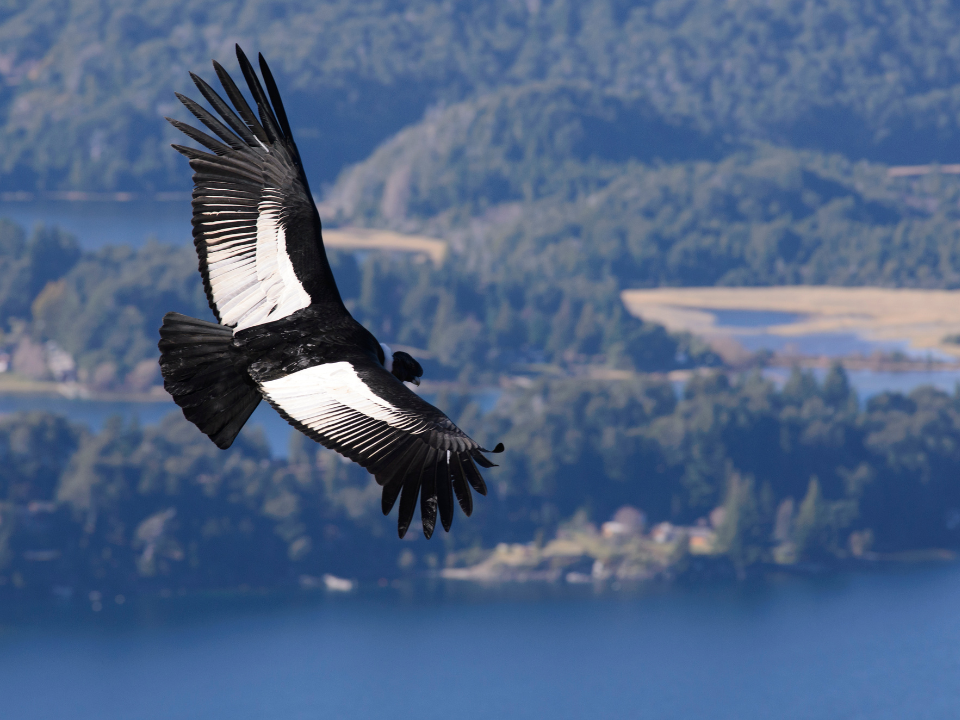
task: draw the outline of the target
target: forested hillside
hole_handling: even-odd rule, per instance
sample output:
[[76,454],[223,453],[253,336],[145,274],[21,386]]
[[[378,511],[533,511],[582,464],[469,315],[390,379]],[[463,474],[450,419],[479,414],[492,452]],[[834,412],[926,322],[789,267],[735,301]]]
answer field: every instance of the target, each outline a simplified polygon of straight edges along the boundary
[[[826,154],[761,145],[734,152],[721,159],[648,164],[633,161],[620,164],[555,151],[561,139],[571,146],[587,137],[583,114],[544,127],[542,134],[519,124],[490,143],[476,138],[493,135],[494,117],[471,106],[456,106],[405,131],[345,173],[322,206],[328,216],[342,223],[383,225],[450,238],[468,265],[479,268],[485,276],[524,276],[527,283],[552,282],[567,278],[604,277],[617,286],[807,284],[956,287],[960,279],[960,259],[957,254],[960,183],[955,176],[888,177],[886,166]],[[484,149],[464,154],[463,147]]]
[[[958,284],[956,218],[959,185],[953,176],[887,177],[889,163],[953,162],[960,142],[960,15],[945,4],[825,3],[820,2],[692,4],[669,0],[654,2],[370,2],[278,3],[251,1],[145,3],[46,1],[8,4],[0,14],[0,148],[0,190],[187,190],[190,170],[166,144],[181,139],[161,116],[190,119],[172,92],[191,92],[188,69],[210,77],[213,56],[235,71],[233,42],[268,55],[278,76],[325,222],[421,231],[450,240],[458,260],[483,286],[493,275],[521,288],[589,275],[592,289],[564,285],[572,312],[610,312],[616,288],[662,285],[818,283],[954,287]],[[605,299],[595,300],[601,280],[608,285]],[[545,302],[553,314],[563,303]]]
[[[346,164],[363,159],[379,144],[433,108],[543,83],[548,89],[538,101],[545,111],[568,102],[566,84],[587,85],[623,111],[596,125],[587,150],[620,159],[632,153],[666,159],[714,153],[721,147],[757,140],[842,153],[850,158],[899,163],[946,161],[957,145],[960,102],[960,16],[950,4],[931,0],[906,6],[890,2],[782,2],[688,3],[681,0],[494,1],[462,3],[436,0],[280,3],[269,0],[222,0],[210,3],[65,0],[11,0],[0,11],[0,138],[3,188],[22,190],[35,188],[120,189],[181,187],[187,172],[164,146],[173,136],[159,115],[179,112],[171,92],[188,87],[187,69],[209,73],[209,59],[216,56],[232,68],[232,44],[238,41],[270,58],[290,100],[295,127],[316,181],[331,181]],[[648,130],[646,146],[633,131]]]

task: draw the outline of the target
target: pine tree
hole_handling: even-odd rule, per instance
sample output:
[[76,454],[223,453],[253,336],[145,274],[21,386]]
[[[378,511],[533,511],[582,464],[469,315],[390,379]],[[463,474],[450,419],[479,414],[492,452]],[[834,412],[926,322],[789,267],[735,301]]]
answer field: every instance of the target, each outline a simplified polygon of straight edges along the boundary
[[760,514],[754,488],[753,478],[742,478],[739,473],[732,471],[728,475],[727,490],[724,505],[724,520],[718,532],[717,547],[731,559],[740,577],[744,576],[746,567],[755,563],[762,558],[763,548],[763,537]]

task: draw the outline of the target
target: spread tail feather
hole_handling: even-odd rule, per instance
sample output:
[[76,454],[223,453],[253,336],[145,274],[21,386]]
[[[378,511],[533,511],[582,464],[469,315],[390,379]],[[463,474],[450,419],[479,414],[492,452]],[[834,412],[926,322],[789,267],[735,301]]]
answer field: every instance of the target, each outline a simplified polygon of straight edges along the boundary
[[233,336],[231,328],[171,312],[165,315],[160,330],[160,363],[165,388],[183,412],[185,417],[192,422],[222,450],[230,447],[243,426],[260,402],[261,395],[255,383],[240,369],[236,367],[231,349]]

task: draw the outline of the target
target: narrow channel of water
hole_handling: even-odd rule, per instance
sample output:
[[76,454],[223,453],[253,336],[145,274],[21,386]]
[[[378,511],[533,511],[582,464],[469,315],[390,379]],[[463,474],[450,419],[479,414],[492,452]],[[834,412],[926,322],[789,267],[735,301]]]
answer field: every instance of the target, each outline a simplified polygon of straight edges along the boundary
[[[172,401],[148,402],[100,401],[33,395],[0,395],[0,415],[20,412],[41,411],[63,415],[73,422],[84,424],[94,432],[99,432],[110,417],[119,417],[126,425],[134,421],[142,425],[155,425],[169,413],[180,413],[179,409]],[[261,402],[247,424],[248,428],[259,428],[264,434],[274,457],[287,457],[291,435],[294,431],[290,425],[265,402]],[[477,392],[474,398],[483,413],[492,410],[501,393],[500,389],[485,389]],[[421,393],[430,402],[436,402],[436,394]]]
[[133,200],[126,202],[43,200],[0,202],[0,217],[9,219],[21,225],[29,232],[38,224],[54,225],[76,236],[82,248],[92,251],[106,245],[128,245],[139,248],[150,238],[169,244],[184,245],[192,242],[191,211],[189,198],[163,202]]

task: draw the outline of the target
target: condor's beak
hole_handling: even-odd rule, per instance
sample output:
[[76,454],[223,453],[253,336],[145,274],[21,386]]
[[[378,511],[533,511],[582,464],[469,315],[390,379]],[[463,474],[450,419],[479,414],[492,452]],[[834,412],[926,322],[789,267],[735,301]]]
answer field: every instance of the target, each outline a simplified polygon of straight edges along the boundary
[[415,377],[409,382],[411,382],[417,386],[421,385],[420,384],[420,379],[416,377]]

